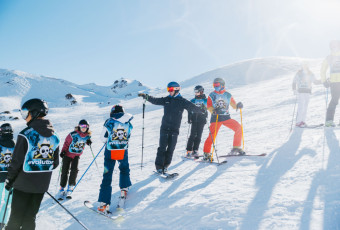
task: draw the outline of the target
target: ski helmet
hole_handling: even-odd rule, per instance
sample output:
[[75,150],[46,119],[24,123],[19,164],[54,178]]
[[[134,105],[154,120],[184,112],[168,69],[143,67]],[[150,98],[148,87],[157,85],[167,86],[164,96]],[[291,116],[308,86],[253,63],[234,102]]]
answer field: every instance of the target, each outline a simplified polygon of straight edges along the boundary
[[31,121],[32,121],[38,117],[43,117],[47,115],[49,109],[46,101],[45,101],[41,99],[35,98],[27,101],[22,105],[20,112],[21,114],[23,119],[25,119],[28,117],[28,113],[30,113],[32,117]]
[[11,125],[8,123],[4,123],[4,124],[0,126],[0,136],[8,134],[13,134],[13,130]]
[[168,83],[167,87],[167,91],[170,93],[171,92],[175,92],[174,96],[178,94],[180,90],[180,85],[176,82],[172,82]]
[[117,104],[113,106],[111,110],[110,115],[111,116],[114,114],[121,113],[125,113],[123,106],[119,104]]
[[204,92],[204,88],[200,85],[196,85],[198,86],[195,86],[194,91],[196,93],[200,93],[201,96]]
[[220,78],[215,78],[213,83],[213,87],[214,87],[216,91],[222,91],[225,87],[225,83],[224,79]]
[[89,122],[88,124],[87,120],[83,119],[79,121],[78,126],[78,131],[81,131],[81,128],[87,128],[86,131],[86,133],[89,129]]

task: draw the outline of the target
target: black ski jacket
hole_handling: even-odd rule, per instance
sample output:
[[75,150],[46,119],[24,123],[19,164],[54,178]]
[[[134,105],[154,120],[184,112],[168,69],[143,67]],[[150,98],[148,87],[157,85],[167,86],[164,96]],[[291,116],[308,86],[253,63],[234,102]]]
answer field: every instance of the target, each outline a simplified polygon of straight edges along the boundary
[[[40,172],[32,173],[26,173],[22,170],[23,166],[28,147],[28,143],[25,137],[19,135],[15,147],[13,154],[12,160],[8,170],[8,177],[7,177],[10,182],[14,181],[13,186],[14,188],[23,192],[32,193],[45,193],[48,189],[51,180],[52,172],[46,172],[38,173]],[[52,125],[49,120],[41,119],[36,119],[29,124],[29,127],[33,128],[36,131],[41,135],[45,137],[51,137],[54,133],[54,129]],[[54,169],[59,165],[59,146],[54,153]]]
[[175,97],[173,97],[169,96],[160,98],[156,98],[151,96],[148,96],[147,100],[151,103],[156,105],[160,105],[164,106],[164,114],[162,120],[161,131],[165,131],[170,132],[177,134],[179,134],[179,129],[181,124],[182,116],[184,109],[185,109],[190,112],[200,113],[204,114],[204,111],[189,101],[185,99],[180,95],[179,95]]
[[[9,134],[11,135],[4,135],[0,136],[0,145],[8,148],[13,148],[15,145],[15,143],[13,139],[13,134]],[[6,182],[5,181],[7,177],[7,172],[1,172],[0,175],[0,183]]]

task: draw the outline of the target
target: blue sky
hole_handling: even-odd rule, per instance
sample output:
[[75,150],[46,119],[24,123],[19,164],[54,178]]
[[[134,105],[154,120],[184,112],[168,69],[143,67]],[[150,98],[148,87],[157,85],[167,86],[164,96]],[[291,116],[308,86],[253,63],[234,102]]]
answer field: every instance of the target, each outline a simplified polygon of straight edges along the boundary
[[117,79],[124,77],[137,80],[154,87],[163,87],[170,81],[181,81],[211,70],[242,60],[260,57],[277,56],[289,56],[311,58],[324,58],[329,52],[329,40],[340,39],[340,2],[333,0],[210,0],[59,0],[32,0],[28,1],[10,0],[0,0],[0,68],[21,70],[26,72],[66,79],[78,84],[94,83],[102,85],[110,85]]

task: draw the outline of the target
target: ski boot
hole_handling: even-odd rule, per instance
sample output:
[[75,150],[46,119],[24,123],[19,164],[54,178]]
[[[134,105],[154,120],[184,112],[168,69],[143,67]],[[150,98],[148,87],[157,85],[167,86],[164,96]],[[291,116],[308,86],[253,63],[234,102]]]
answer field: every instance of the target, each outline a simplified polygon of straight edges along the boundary
[[189,149],[186,154],[186,157],[190,158],[192,155],[193,151],[189,151]]
[[196,159],[200,158],[199,157],[198,151],[196,150],[194,150],[192,154],[190,155]]
[[245,151],[244,152],[241,148],[235,147],[234,147],[229,154],[230,155],[245,155],[246,154]]
[[69,185],[67,190],[66,197],[68,199],[72,199],[72,193],[75,186],[71,186]]
[[325,122],[325,127],[335,127],[336,126],[333,120],[329,120]]
[[119,200],[117,206],[117,211],[123,211],[125,206],[125,200],[126,202],[128,188],[122,188],[121,190],[121,194],[119,198]]
[[59,201],[60,199],[60,201],[63,200],[64,200],[64,196],[66,195],[66,190],[65,192],[64,187],[60,187],[60,188],[57,195]]
[[97,211],[102,213],[104,214],[108,214],[112,213],[110,211],[110,205],[103,202],[100,202],[100,204],[98,208],[97,207]]
[[206,161],[213,161],[214,160],[212,156],[212,153],[204,153],[203,156],[203,160]]

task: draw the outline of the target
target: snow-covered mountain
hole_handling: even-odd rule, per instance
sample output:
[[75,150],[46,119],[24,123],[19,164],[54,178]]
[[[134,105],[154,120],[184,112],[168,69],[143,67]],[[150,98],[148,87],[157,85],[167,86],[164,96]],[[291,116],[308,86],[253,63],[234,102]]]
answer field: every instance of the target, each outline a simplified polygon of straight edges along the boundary
[[[228,89],[235,99],[244,103],[243,116],[245,147],[248,154],[267,153],[267,157],[229,157],[228,163],[220,166],[199,163],[181,159],[185,152],[189,127],[186,121],[186,112],[183,113],[182,125],[172,163],[169,170],[181,174],[175,181],[164,181],[152,173],[159,139],[159,130],[163,113],[163,107],[146,104],[147,111],[143,122],[142,113],[142,99],[136,98],[121,100],[122,105],[132,111],[134,118],[132,122],[134,127],[129,145],[129,157],[132,185],[129,191],[123,222],[113,222],[86,209],[83,204],[84,200],[97,201],[103,170],[103,152],[97,159],[98,168],[93,164],[75,190],[72,199],[62,204],[90,229],[223,229],[231,230],[282,229],[299,230],[340,229],[340,183],[340,145],[339,141],[340,133],[338,128],[298,129],[290,130],[296,97],[292,94],[291,85],[295,73],[301,64],[302,59],[288,58],[272,58],[249,60],[221,68],[228,73],[236,73],[235,66],[243,66],[239,75],[218,75],[226,80]],[[100,139],[102,126],[110,111],[110,106],[86,102],[82,105],[59,107],[52,109],[48,116],[63,141],[79,120],[84,118],[89,121],[93,132],[93,151],[96,155],[103,145]],[[37,229],[83,229],[76,221],[46,195],[37,218]],[[315,85],[308,110],[307,124],[323,123],[325,116],[325,91],[322,85]],[[217,69],[182,82],[182,94],[187,98],[193,97],[193,86],[200,84],[205,86],[207,95],[212,89],[212,81],[221,70]],[[216,147],[218,156],[226,154],[232,146],[233,131],[222,126],[216,140]],[[119,195],[119,171],[116,165],[113,175],[111,203],[113,211]],[[90,149],[86,149],[80,160],[78,180],[93,159]],[[59,167],[53,174],[49,191],[53,194],[57,193]],[[21,119],[12,121],[16,134],[26,126]],[[319,77],[319,60],[309,60],[314,74]],[[145,128],[143,168],[141,168],[142,134],[143,123]],[[249,81],[247,73],[249,65],[258,70],[252,73],[258,77]],[[209,133],[206,125],[203,133],[200,152]],[[232,110],[231,117],[240,122],[240,113]],[[166,95],[166,90],[149,92],[155,96]],[[284,68],[277,63],[289,63]],[[272,74],[263,75],[270,68]],[[335,117],[339,118],[339,107]],[[235,84],[230,87],[231,81]]]

